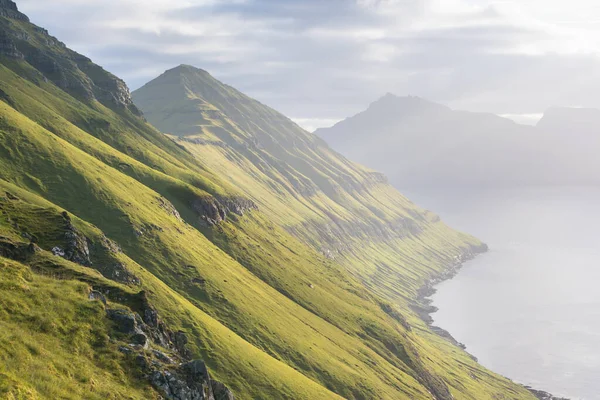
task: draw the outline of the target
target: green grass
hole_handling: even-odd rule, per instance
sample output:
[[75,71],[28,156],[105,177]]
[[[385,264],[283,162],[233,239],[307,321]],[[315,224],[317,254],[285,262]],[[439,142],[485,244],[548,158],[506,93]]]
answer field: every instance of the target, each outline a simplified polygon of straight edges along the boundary
[[98,301],[92,302],[87,299],[89,285],[73,280],[60,280],[33,273],[28,266],[0,257],[0,397],[10,399],[142,399],[159,398],[144,381],[135,378],[127,371],[129,367],[115,344],[110,342],[110,327],[105,315],[104,306]]
[[[33,234],[44,251],[62,242],[61,211],[68,211],[75,225],[94,245],[105,236],[119,244],[123,251],[114,254],[93,246],[93,269],[76,265],[46,253],[23,264],[3,259],[7,273],[0,278],[14,292],[0,298],[7,310],[0,321],[9,328],[0,337],[4,347],[14,342],[16,351],[0,372],[0,389],[16,398],[61,398],[64,391],[76,398],[94,382],[101,397],[111,390],[122,398],[141,398],[154,392],[127,367],[110,342],[96,341],[109,331],[99,305],[88,301],[85,294],[91,285],[107,286],[132,296],[143,289],[171,328],[187,331],[194,356],[205,359],[214,377],[230,386],[238,399],[432,399],[431,391],[449,389],[456,398],[474,399],[531,398],[525,390],[475,364],[466,354],[432,333],[410,308],[422,283],[479,241],[454,231],[386,185],[377,174],[348,161],[274,111],[221,84],[206,74],[187,76],[185,96],[167,84],[159,88],[175,112],[161,127],[177,123],[187,139],[202,138],[204,145],[164,135],[127,110],[112,109],[96,101],[74,97],[40,78],[40,74],[25,62],[0,58],[0,87],[6,100],[0,104],[0,235],[21,243]],[[252,199],[259,207],[242,217],[233,216],[216,227],[207,227],[190,204],[195,199],[241,197]],[[123,286],[99,274],[117,261],[142,280],[140,285]],[[10,30],[24,29],[35,38],[30,43],[58,58],[69,56],[45,42],[28,24],[11,21]],[[46,296],[57,298],[48,317],[33,306]],[[78,348],[73,366],[67,365],[70,341]],[[27,355],[28,347],[39,341],[38,355]],[[104,79],[102,70],[94,68],[92,80]],[[77,68],[71,76],[86,79]],[[401,318],[387,315],[393,308]],[[28,377],[24,370],[39,371]]]

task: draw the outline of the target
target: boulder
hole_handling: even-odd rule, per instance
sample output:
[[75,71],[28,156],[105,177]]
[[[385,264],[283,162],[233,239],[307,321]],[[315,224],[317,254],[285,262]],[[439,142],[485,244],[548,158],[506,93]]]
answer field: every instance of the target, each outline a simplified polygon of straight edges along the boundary
[[131,338],[132,343],[138,345],[142,346],[143,348],[147,348],[148,346],[149,340],[145,333],[135,333]]
[[108,309],[107,312],[108,317],[114,322],[118,331],[125,334],[132,334],[141,333],[137,325],[137,322],[134,314],[127,310],[121,309]]

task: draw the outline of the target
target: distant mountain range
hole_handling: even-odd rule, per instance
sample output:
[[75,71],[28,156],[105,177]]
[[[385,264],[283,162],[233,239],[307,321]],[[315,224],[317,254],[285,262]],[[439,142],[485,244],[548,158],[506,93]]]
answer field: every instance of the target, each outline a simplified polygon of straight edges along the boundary
[[597,155],[600,148],[600,109],[550,108],[536,126],[521,125],[493,114],[458,111],[418,97],[399,97],[392,94],[387,94],[370,105],[368,109],[329,128],[315,131],[335,149],[351,159],[385,173],[397,188],[423,186],[565,185],[600,184],[600,160]]

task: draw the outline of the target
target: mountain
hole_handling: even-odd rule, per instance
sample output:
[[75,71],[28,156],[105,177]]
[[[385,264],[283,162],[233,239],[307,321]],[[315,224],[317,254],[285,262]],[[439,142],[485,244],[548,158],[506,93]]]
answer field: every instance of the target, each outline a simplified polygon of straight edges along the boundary
[[597,111],[581,109],[550,109],[536,127],[520,125],[510,120],[491,114],[458,111],[415,97],[399,97],[389,94],[370,105],[368,109],[329,128],[319,129],[315,133],[326,140],[337,150],[356,161],[385,172],[396,187],[405,188],[421,186],[482,186],[599,184],[600,178],[596,172],[600,165],[594,151],[600,143],[600,122]]
[[[399,324],[386,333],[370,323],[359,322],[362,332],[357,335],[370,348],[385,348],[387,363],[397,364],[398,358],[406,365],[400,369],[417,371],[417,381],[438,398],[448,398],[449,393],[460,398],[487,398],[507,396],[516,393],[523,398],[529,398],[527,392],[483,370],[450,342],[437,336],[421,319],[425,306],[417,300],[425,279],[433,278],[456,258],[470,257],[470,253],[484,250],[483,246],[449,229],[433,214],[419,208],[390,187],[383,175],[353,163],[333,151],[320,138],[305,131],[281,114],[215,79],[203,70],[183,65],[166,72],[133,93],[134,101],[148,120],[189,151],[208,169],[224,171],[222,178],[242,192],[274,223],[308,248],[326,257],[334,265],[341,267],[336,274],[349,272],[351,277],[358,280],[364,293],[374,297],[382,310]],[[317,304],[313,293],[305,298],[287,284],[290,278],[270,269],[254,271],[261,278],[328,320],[333,315]],[[382,375],[381,364],[367,361],[368,369],[378,369],[377,376],[397,381],[397,388],[406,387],[407,381],[396,373]],[[398,393],[374,395],[371,391],[364,398],[414,398],[402,389]],[[246,254],[235,252],[245,265],[253,264]],[[320,282],[311,279],[307,285],[312,291],[319,288]],[[345,397],[359,398],[364,395],[345,393]],[[265,260],[265,265],[277,263],[277,259]],[[306,273],[305,266],[298,271],[300,276]]]
[[[419,208],[390,187],[383,176],[349,161],[282,115],[219,82],[204,71],[184,66],[169,71],[134,93],[135,106],[123,81],[71,50],[19,12],[13,1],[0,1],[0,397],[22,399],[324,399],[469,399],[534,398],[526,389],[481,367],[452,341],[439,335],[422,319],[430,308],[421,298],[430,281],[447,276],[461,261],[486,249],[478,240],[446,227],[435,214]],[[152,122],[170,135],[161,133],[146,121]]]

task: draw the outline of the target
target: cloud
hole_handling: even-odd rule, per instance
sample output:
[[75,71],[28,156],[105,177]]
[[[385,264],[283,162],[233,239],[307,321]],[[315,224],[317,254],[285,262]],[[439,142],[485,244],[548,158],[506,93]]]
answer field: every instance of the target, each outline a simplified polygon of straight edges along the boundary
[[538,114],[550,106],[575,104],[600,107],[600,25],[600,12],[595,1],[518,0],[184,0],[19,0],[18,5],[36,23],[49,29],[52,34],[126,80],[134,89],[165,70],[181,63],[192,64],[208,70],[217,77],[312,128],[357,113],[385,92],[418,95],[458,108],[502,114]]

